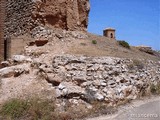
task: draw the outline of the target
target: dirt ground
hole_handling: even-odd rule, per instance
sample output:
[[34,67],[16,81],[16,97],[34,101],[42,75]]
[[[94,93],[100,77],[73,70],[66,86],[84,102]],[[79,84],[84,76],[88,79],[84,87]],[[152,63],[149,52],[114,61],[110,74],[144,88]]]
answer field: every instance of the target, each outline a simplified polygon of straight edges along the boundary
[[[130,103],[124,104],[126,105],[122,105],[118,108],[118,112],[114,114],[110,115],[105,115],[93,118],[89,118],[85,120],[159,120],[159,113],[160,109],[159,108],[160,97],[158,96],[150,96],[152,97],[147,97],[137,100],[135,100]],[[130,116],[132,115],[158,115],[158,116],[154,117],[142,117]],[[154,110],[153,108],[154,106]]]

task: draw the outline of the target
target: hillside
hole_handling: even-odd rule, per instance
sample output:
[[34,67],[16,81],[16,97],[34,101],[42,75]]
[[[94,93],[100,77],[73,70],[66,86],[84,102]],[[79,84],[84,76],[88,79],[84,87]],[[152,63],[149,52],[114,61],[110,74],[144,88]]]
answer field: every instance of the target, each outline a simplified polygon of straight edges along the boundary
[[[37,109],[39,112],[39,119],[44,119],[45,116],[49,119],[54,120],[53,117],[57,120],[67,119],[66,120],[79,118],[80,119],[93,115],[107,114],[116,112],[116,106],[126,102],[146,95],[155,94],[159,94],[159,87],[160,73],[159,69],[160,63],[160,58],[140,51],[134,47],[128,49],[121,46],[115,41],[105,37],[99,36],[84,32],[74,31],[67,31],[58,29],[54,30],[50,28],[51,32],[47,42],[42,39],[36,42],[37,31],[33,32],[31,37],[28,33],[22,39],[31,39],[31,42],[24,49],[21,55],[15,55],[10,59],[1,63],[0,75],[1,77],[0,98],[0,102],[3,106],[13,102],[19,102],[16,104],[21,104],[21,100],[27,103],[29,109],[21,110],[30,117],[28,118],[23,114],[17,117],[7,113],[2,109],[3,113],[2,118],[6,119],[5,114],[8,117],[26,120],[30,120],[38,116]],[[44,105],[42,101],[45,101],[47,107],[54,105],[54,109],[46,109],[50,111],[45,111],[39,107]],[[45,28],[37,34],[44,34]],[[34,99],[39,101],[39,104],[34,103]],[[18,105],[17,108],[12,108],[13,109],[22,109]],[[93,43],[93,39],[97,41],[97,44]],[[35,107],[30,106],[32,103]],[[13,97],[16,101],[12,101]],[[79,114],[80,110],[82,114]],[[48,115],[43,115],[44,113]]]
[[[112,39],[107,38],[102,36],[94,35],[90,33],[88,34],[88,39],[83,39],[72,44],[68,51],[68,53],[74,54],[78,54],[90,56],[105,56],[118,57],[123,58],[138,59],[159,60],[160,58],[156,56],[148,54],[144,52],[142,52],[138,49],[136,47],[132,46],[131,49],[127,49],[119,45],[117,41]],[[96,45],[91,42],[94,40],[98,41]]]
[[[44,40],[48,39],[48,43],[44,46],[38,47],[33,46],[29,46],[28,45],[27,50],[32,50],[32,52],[44,52],[47,57],[47,55],[51,57],[53,56],[51,55],[60,54],[69,54],[76,55],[95,56],[106,56],[123,58],[136,59],[159,61],[160,59],[159,55],[160,56],[158,52],[155,53],[158,53],[154,55],[141,51],[137,48],[133,46],[132,45],[130,49],[125,48],[118,44],[118,40],[111,39],[103,36],[95,35],[90,33],[79,31],[68,31],[59,29],[51,28],[46,27],[42,29],[41,27],[41,29],[38,27],[33,30],[32,31],[32,37],[28,34],[25,35],[27,36],[20,36],[20,39],[23,38],[25,42],[29,39],[30,42],[34,42],[34,41],[39,39],[43,41]],[[16,49],[17,44],[14,45],[16,46],[11,46]],[[91,43],[96,40],[96,44]],[[49,34],[45,31],[50,31]],[[43,36],[41,38],[37,37],[39,36]]]
[[146,96],[154,96],[160,94],[160,54],[149,47],[138,47],[130,46],[124,41],[115,40],[115,30],[109,29],[112,30],[104,35],[111,35],[107,37],[92,34],[87,32],[88,18],[90,7],[89,0],[17,0],[19,1],[11,0],[8,1],[2,0],[0,4],[0,29],[1,29],[0,44],[0,120],[84,120],[88,118],[102,115],[111,114],[117,112],[119,106],[127,103],[133,100],[145,97]]

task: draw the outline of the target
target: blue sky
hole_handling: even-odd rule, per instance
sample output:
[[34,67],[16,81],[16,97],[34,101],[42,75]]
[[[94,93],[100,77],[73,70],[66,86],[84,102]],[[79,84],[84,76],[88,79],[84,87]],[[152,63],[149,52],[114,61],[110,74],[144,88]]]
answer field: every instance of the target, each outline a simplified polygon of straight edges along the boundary
[[102,35],[104,29],[108,27],[112,27],[116,29],[116,38],[120,40],[124,40],[128,42],[131,45],[135,45],[133,46],[140,45],[145,45],[150,46],[154,49],[156,50],[160,50],[160,21],[160,0],[90,0],[91,8],[90,14],[89,17],[89,22],[88,31],[95,34]]

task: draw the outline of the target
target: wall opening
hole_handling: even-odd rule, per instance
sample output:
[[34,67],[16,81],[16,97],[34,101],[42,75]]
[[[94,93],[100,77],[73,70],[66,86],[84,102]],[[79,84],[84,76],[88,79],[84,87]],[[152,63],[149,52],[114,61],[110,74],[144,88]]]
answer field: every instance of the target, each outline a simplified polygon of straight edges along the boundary
[[5,39],[4,42],[4,60],[7,60],[10,56],[10,54],[11,50],[10,52],[11,46],[11,39],[9,37]]
[[111,32],[110,37],[113,38],[113,33],[112,34]]
[[7,54],[8,52],[7,45],[8,47],[7,43],[8,45],[7,40],[4,40],[4,60],[7,60]]

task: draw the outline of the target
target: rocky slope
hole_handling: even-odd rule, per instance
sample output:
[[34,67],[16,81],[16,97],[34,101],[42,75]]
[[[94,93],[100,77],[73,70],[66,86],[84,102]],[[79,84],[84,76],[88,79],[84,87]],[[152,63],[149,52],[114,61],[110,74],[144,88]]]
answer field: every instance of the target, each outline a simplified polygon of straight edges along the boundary
[[154,63],[151,61],[146,61],[146,64],[142,61],[135,61],[128,59],[123,59],[108,57],[94,57],[74,56],[63,56],[55,56],[53,59],[53,65],[52,63],[53,71],[54,75],[55,73],[55,78],[52,78],[52,73],[46,73],[46,79],[54,85],[59,87],[55,87],[58,94],[56,95],[59,97],[74,97],[78,96],[82,99],[89,100],[104,100],[110,103],[115,102],[115,103],[125,99],[133,99],[137,98],[140,93],[145,94],[146,90],[153,84],[157,84],[160,80],[160,69],[159,63]]
[[[33,41],[25,47],[23,53],[20,55],[15,55],[10,59],[1,63],[0,76],[0,104],[10,99],[14,98],[18,98],[22,99],[31,98],[35,96],[43,99],[50,99],[54,100],[58,111],[64,111],[68,103],[74,108],[80,105],[84,106],[86,110],[94,108],[91,103],[95,101],[98,101],[106,103],[111,106],[115,106],[120,103],[124,101],[135,99],[146,94],[150,94],[151,90],[155,91],[158,89],[154,86],[160,85],[160,63],[159,58],[153,55],[149,55],[140,51],[136,50],[136,51],[132,48],[129,50],[125,48],[118,46],[115,41],[109,40],[108,38],[91,35],[83,32],[73,31],[69,31],[52,29],[46,29],[42,27],[37,27],[31,31],[33,40]],[[35,40],[41,36],[47,38],[47,42],[41,41],[36,42]],[[77,48],[81,53],[77,53],[71,52],[73,46]],[[97,44],[92,44],[92,40],[96,38]],[[99,54],[98,50],[102,50],[104,54]],[[113,57],[113,52],[118,54]],[[114,47],[110,54],[108,52]],[[118,55],[121,53],[120,58]],[[118,52],[115,50],[116,48]],[[133,59],[131,58],[136,57]]]
[[[125,58],[107,57],[88,57],[81,55],[68,55],[60,52],[61,48],[55,52],[49,51],[50,42],[45,45],[41,47],[31,46],[26,47],[25,56],[21,55],[16,55],[10,60],[6,61],[1,64],[4,68],[0,69],[0,74],[2,83],[1,86],[3,87],[6,80],[9,80],[18,84],[15,80],[18,79],[21,85],[20,79],[26,82],[25,85],[33,81],[39,82],[35,79],[40,79],[45,82],[42,89],[50,90],[56,93],[49,96],[55,96],[61,99],[74,99],[83,100],[86,102],[95,101],[93,100],[105,101],[109,103],[114,105],[121,101],[128,99],[135,99],[142,94],[147,94],[151,86],[159,84],[160,80],[160,61],[142,60],[143,59],[135,60]],[[1,99],[5,96],[6,99],[9,94],[9,97],[15,97],[21,94],[23,97],[23,92],[21,93],[13,91],[7,90],[9,89],[1,89]],[[29,82],[27,76],[31,77],[31,81]],[[48,51],[45,51],[47,46]],[[6,91],[9,91],[7,96]],[[16,85],[18,87],[25,87]],[[44,47],[45,49],[39,49]],[[3,93],[5,90],[5,94]],[[14,94],[14,96],[11,95]]]

